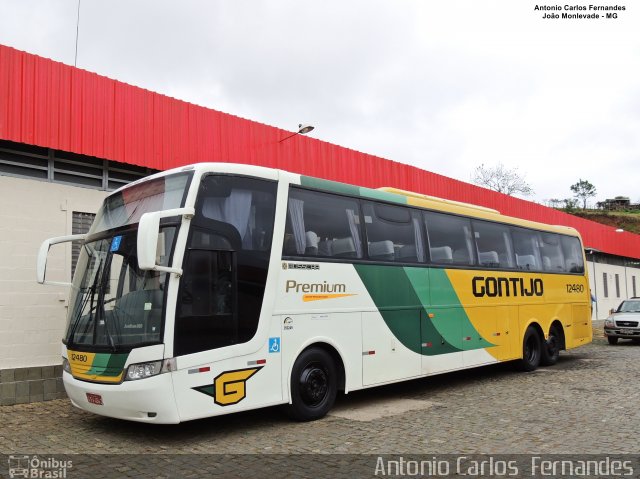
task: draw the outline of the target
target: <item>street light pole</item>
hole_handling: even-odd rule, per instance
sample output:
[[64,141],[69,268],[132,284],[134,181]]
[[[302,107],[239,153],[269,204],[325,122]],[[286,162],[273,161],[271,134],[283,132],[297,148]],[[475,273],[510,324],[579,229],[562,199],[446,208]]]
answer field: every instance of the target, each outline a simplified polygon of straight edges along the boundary
[[312,131],[315,127],[311,125],[305,124],[299,124],[298,131],[278,141],[280,143],[294,136],[299,135],[303,135],[308,133]]

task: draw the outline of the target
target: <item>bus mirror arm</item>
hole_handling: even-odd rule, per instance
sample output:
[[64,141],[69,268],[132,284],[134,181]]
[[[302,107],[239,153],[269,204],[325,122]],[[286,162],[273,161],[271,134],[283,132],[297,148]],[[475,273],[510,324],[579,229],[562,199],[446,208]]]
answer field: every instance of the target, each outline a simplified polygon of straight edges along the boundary
[[182,268],[167,267],[156,264],[156,258],[160,221],[163,218],[174,216],[182,216],[186,219],[190,219],[195,213],[194,208],[178,208],[166,210],[146,213],[141,216],[138,227],[137,248],[138,265],[141,270],[149,270],[163,272],[174,273],[180,276],[183,272]]
[[85,239],[86,234],[77,234],[75,235],[70,235],[51,238],[47,239],[41,245],[37,257],[36,272],[37,278],[37,282],[41,284],[68,286],[72,283],[64,282],[60,282],[46,281],[45,279],[48,254],[49,250],[52,245],[74,241],[81,241]]

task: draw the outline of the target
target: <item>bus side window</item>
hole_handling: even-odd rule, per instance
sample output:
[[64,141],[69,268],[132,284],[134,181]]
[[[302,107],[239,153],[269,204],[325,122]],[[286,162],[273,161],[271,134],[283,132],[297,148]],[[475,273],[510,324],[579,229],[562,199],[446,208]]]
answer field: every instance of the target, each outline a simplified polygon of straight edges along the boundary
[[537,232],[521,228],[515,227],[511,229],[511,234],[513,241],[513,245],[516,261],[516,268],[520,270],[529,271],[538,271],[542,270],[542,261],[538,247],[539,235]]
[[413,263],[424,262],[425,258],[423,234],[418,214],[406,207],[370,202],[363,202],[363,209],[368,242],[367,247],[369,259],[376,261],[391,261]]
[[584,273],[584,263],[582,253],[582,248],[579,239],[575,237],[563,236],[561,238],[561,243],[564,254],[566,269],[567,272],[576,273]]
[[541,235],[540,251],[543,261],[543,267],[545,271],[557,272],[561,272],[565,271],[565,265],[562,250],[560,244],[560,236],[552,233],[542,233]]
[[478,256],[479,265],[490,268],[504,268],[509,269],[514,267],[514,256],[511,238],[508,227],[504,225],[491,223],[483,221],[473,220],[473,225]]
[[432,212],[424,212],[424,218],[426,225],[431,257],[431,261],[435,263],[463,265],[474,265],[475,261],[474,246],[471,234],[471,221],[466,218],[450,215]]
[[358,201],[329,193],[312,191],[296,188],[290,188],[283,251],[284,256],[338,257],[345,258],[362,258],[361,226]]

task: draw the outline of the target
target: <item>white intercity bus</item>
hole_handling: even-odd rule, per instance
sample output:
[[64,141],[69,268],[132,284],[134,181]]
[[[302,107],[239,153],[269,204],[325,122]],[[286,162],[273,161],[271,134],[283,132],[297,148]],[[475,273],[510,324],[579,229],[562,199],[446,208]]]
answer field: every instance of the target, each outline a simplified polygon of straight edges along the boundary
[[83,242],[71,288],[67,325],[62,347],[63,381],[73,405],[96,414],[143,422],[172,423],[281,404],[299,421],[323,418],[339,393],[503,361],[515,361],[524,371],[556,363],[560,351],[591,342],[590,299],[582,243],[576,230],[506,217],[494,210],[389,188],[369,189],[262,167],[223,163],[203,163],[155,174],[113,192],[104,201],[88,234],[53,238],[44,242],[38,256],[37,277],[44,284],[47,256],[51,245],[75,240]]

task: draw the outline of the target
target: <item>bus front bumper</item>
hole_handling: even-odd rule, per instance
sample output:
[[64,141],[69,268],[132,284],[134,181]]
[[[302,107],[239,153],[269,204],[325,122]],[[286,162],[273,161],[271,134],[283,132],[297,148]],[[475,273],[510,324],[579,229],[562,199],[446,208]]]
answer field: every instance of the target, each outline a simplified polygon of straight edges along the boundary
[[173,385],[171,375],[167,373],[135,381],[125,381],[119,384],[102,384],[78,380],[68,373],[63,372],[63,381],[67,394],[73,405],[83,410],[100,415],[133,421],[164,424],[174,424],[180,421],[174,397]]

